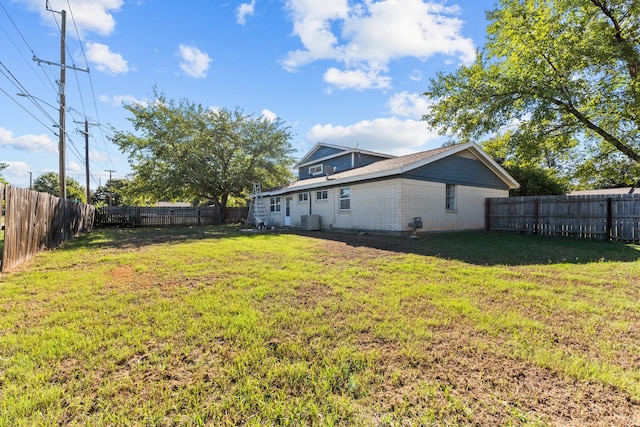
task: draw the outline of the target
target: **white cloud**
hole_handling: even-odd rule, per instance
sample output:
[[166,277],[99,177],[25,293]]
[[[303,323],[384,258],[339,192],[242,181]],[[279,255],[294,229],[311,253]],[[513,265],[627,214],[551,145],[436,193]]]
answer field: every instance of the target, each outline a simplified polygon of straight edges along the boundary
[[58,143],[49,136],[44,134],[40,135],[35,135],[31,134],[15,137],[10,130],[0,127],[0,147],[12,148],[21,151],[30,152],[40,150],[51,153],[58,154]]
[[99,100],[104,103],[110,104],[114,106],[121,106],[124,104],[138,104],[144,106],[148,105],[148,102],[143,100],[138,99],[131,95],[114,95],[116,96],[100,95]]
[[237,23],[241,25],[245,25],[246,21],[246,17],[254,14],[255,10],[255,0],[253,0],[249,3],[244,3],[239,6],[237,10]]
[[[112,13],[119,11],[124,3],[124,0],[48,0],[50,9],[56,11],[67,10],[67,20],[71,23],[71,12],[73,15],[73,20],[77,25],[78,30],[83,36],[91,32],[104,36],[110,35],[114,30],[116,22]],[[28,5],[31,9],[40,14],[44,21],[49,22],[52,27],[57,28],[52,14],[45,9],[43,0],[19,0],[24,4]]]
[[403,155],[440,146],[437,142],[439,137],[437,133],[429,131],[425,122],[416,120],[402,120],[395,118],[378,118],[378,119],[362,121],[348,126],[335,126],[330,124],[313,126],[307,134],[307,139],[311,142],[323,142],[354,147],[357,143],[360,148],[398,155]]
[[[454,57],[461,63],[471,63],[475,57],[475,48],[472,40],[461,34],[463,22],[457,18],[459,8],[446,6],[429,0],[390,0],[350,2],[346,0],[332,0],[321,2],[309,0],[288,0],[286,4],[293,22],[293,32],[301,41],[304,48],[289,52],[282,62],[284,68],[292,72],[309,63],[319,60],[332,60],[343,64],[344,68],[340,75],[347,76],[385,72],[390,61],[408,57],[414,57],[424,61],[437,54]],[[349,79],[335,79],[341,89],[352,87],[363,90],[362,79],[353,79],[354,86],[349,86]],[[386,80],[384,85],[372,84],[369,88],[389,87],[391,80]]]
[[394,115],[418,119],[421,119],[423,115],[427,113],[432,103],[431,101],[417,93],[402,92],[394,95],[390,98],[387,104],[390,108],[390,112]]
[[381,76],[378,70],[371,71],[361,70],[341,71],[333,67],[328,69],[324,76],[324,80],[334,86],[340,89],[355,89],[359,90],[377,88],[386,88],[390,87],[390,77]]
[[422,81],[423,77],[423,74],[421,70],[415,70],[408,76],[410,80],[418,82],[418,81]]
[[86,53],[88,61],[96,64],[96,68],[101,71],[112,75],[129,72],[128,62],[119,54],[111,52],[109,46],[99,43],[86,43]]
[[263,109],[262,112],[262,116],[264,117],[268,120],[272,122],[277,120],[278,119],[278,115],[275,113],[267,109]]
[[196,78],[205,78],[209,67],[209,65],[212,60],[207,53],[203,52],[196,47],[183,45],[179,45],[180,52],[180,56],[182,60],[180,63],[180,67],[188,76]]
[[[28,187],[30,175],[31,170],[28,164],[23,162],[14,162],[10,161],[8,162],[4,162],[8,164],[8,167],[0,171],[0,173],[10,184],[24,187]],[[33,172],[32,173],[31,178],[34,179]]]

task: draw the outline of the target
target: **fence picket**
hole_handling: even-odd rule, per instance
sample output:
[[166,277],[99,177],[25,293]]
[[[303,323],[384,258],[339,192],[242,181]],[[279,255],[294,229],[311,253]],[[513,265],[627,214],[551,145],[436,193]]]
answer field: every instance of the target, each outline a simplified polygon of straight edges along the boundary
[[2,256],[1,271],[7,271],[33,256],[39,251],[57,246],[83,232],[90,231],[93,227],[95,207],[91,205],[87,205],[26,189],[0,184],[0,205],[4,206],[4,242]]
[[604,195],[555,196],[492,198],[487,201],[487,230],[504,231],[552,236],[567,236],[592,239],[630,241],[640,241],[640,195],[630,194],[626,195]]

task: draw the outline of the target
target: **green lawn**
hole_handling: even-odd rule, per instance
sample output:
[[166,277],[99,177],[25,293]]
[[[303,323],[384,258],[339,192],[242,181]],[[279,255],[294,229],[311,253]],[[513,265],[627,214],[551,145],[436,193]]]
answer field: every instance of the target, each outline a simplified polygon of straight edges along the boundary
[[476,232],[428,235],[416,241],[398,237],[328,233],[249,232],[227,227],[98,230],[68,243],[63,249],[41,253],[16,272],[0,275],[0,426],[65,425],[289,425],[394,426],[417,425],[581,425],[626,426],[640,423],[640,248],[633,245]]

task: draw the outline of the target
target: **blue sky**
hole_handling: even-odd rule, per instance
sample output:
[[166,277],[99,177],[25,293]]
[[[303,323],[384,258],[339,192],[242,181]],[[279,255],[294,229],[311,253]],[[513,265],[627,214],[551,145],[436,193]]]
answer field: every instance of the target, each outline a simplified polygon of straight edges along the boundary
[[85,183],[83,123],[86,117],[91,124],[89,141],[92,190],[112,176],[119,179],[131,172],[126,156],[109,142],[110,129],[131,130],[128,113],[122,103],[146,102],[154,85],[170,99],[185,99],[209,107],[241,108],[246,113],[281,118],[290,128],[297,157],[302,157],[317,141],[401,155],[440,146],[446,140],[428,129],[420,119],[430,104],[421,94],[437,71],[451,72],[460,65],[472,63],[476,49],[484,44],[486,23],[485,10],[492,8],[495,2],[480,0],[439,1],[419,0],[258,0],[234,1],[187,0],[0,0],[0,161],[11,165],[1,173],[13,185],[29,187],[29,171],[34,179],[45,172],[58,172],[58,85],[60,66],[34,61],[32,57],[59,64],[61,10],[67,11],[67,64],[90,72],[66,69],[67,175]]

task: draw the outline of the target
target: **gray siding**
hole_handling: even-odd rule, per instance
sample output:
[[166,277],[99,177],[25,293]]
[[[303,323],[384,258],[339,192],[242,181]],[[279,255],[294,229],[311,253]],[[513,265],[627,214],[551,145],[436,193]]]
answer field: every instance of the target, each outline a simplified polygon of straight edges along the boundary
[[[333,169],[335,166],[335,173],[343,172],[350,169],[365,166],[381,160],[386,160],[386,158],[360,153],[348,153],[343,155],[332,158],[322,162],[323,166],[323,175],[329,175],[333,173]],[[316,177],[319,175],[309,175],[309,167],[321,163],[310,163],[306,166],[300,167],[298,170],[298,175],[300,180]]]
[[405,178],[443,183],[498,189],[504,190],[509,187],[480,161],[458,156],[451,156],[408,172],[401,176]]
[[311,163],[315,160],[323,158],[337,154],[344,151],[344,150],[339,149],[331,147],[321,146],[310,156],[310,158],[306,162]]

